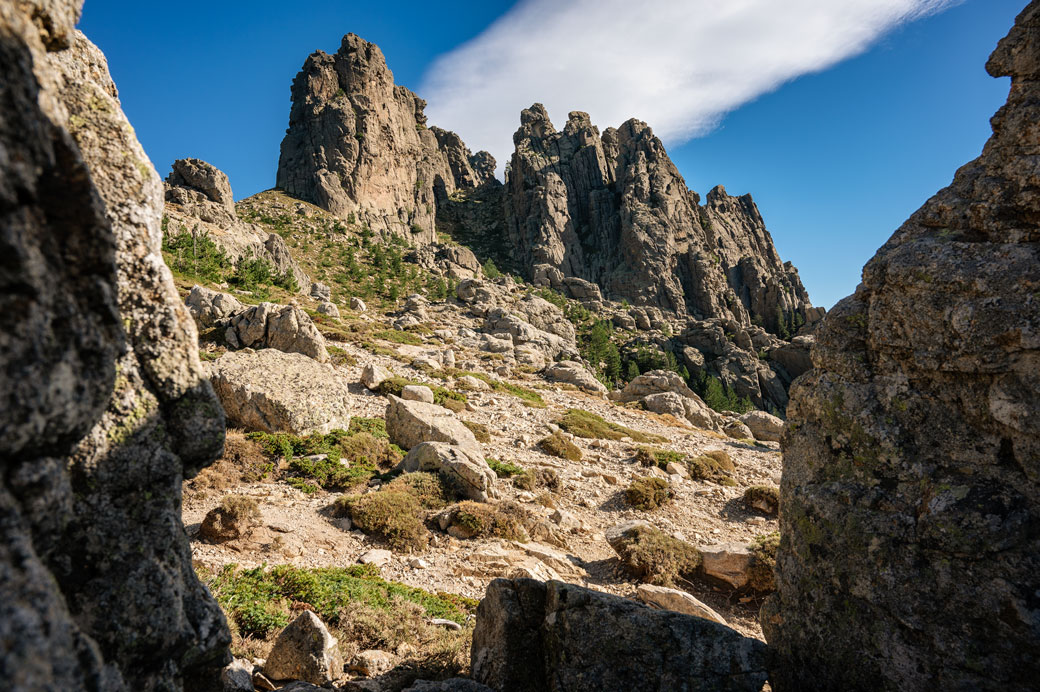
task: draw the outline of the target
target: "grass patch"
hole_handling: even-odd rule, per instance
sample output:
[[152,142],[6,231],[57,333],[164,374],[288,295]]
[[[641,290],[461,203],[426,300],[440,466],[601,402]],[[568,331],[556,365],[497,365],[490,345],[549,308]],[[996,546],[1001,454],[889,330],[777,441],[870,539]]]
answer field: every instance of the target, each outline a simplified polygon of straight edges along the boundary
[[639,447],[634,457],[634,461],[645,467],[651,467],[656,466],[665,470],[669,463],[682,464],[685,459],[685,455],[679,452],[648,447]]
[[478,442],[487,443],[491,441],[491,437],[490,432],[486,425],[475,422],[462,420],[462,424],[466,427],[473,433]]
[[378,569],[368,565],[309,569],[282,565],[270,568],[239,569],[235,564],[227,564],[217,573],[201,571],[199,575],[240,633],[249,636],[264,637],[286,625],[290,618],[290,607],[294,604],[303,604],[312,609],[327,623],[334,626],[340,626],[345,609],[352,605],[363,605],[385,612],[391,611],[399,600],[419,605],[427,617],[444,618],[462,624],[475,609],[476,601],[446,594],[434,594],[420,589],[380,579]]
[[582,459],[582,452],[578,447],[568,440],[558,431],[539,441],[538,446],[545,453],[555,457],[567,459],[573,461],[578,461]]
[[634,574],[644,582],[672,587],[679,576],[692,576],[702,562],[701,554],[694,546],[670,536],[659,530],[651,527],[640,526],[631,530],[616,548],[623,564]]
[[259,444],[269,455],[285,458],[290,475],[289,484],[305,492],[315,492],[319,489],[342,490],[366,483],[373,477],[392,468],[403,458],[403,451],[387,439],[382,419],[362,419],[351,423],[351,431],[335,430],[325,435],[317,433],[307,436],[297,436],[286,433],[249,433],[246,438]]
[[356,527],[365,532],[381,536],[394,550],[423,550],[429,543],[429,533],[424,524],[424,514],[421,503],[413,493],[403,489],[383,489],[378,491],[360,495],[341,496],[335,503],[335,513],[342,515],[348,515]]
[[502,462],[495,458],[490,457],[485,460],[491,469],[495,472],[498,478],[507,478],[524,474],[525,470],[521,467],[511,462]]
[[465,501],[458,504],[452,511],[448,528],[454,528],[453,535],[463,539],[494,537],[526,542],[529,538],[524,526],[529,514],[519,505],[509,501],[491,504],[469,501]]
[[423,343],[423,339],[414,333],[398,330],[383,330],[372,333],[374,338],[400,344],[417,346]]
[[326,348],[330,356],[330,362],[334,365],[356,366],[358,363],[358,359],[341,348],[327,343]]
[[541,395],[530,389],[498,380],[483,373],[459,370],[452,368],[444,372],[454,377],[472,376],[485,382],[496,392],[509,394],[521,399],[526,405],[536,408],[545,408],[546,404]]
[[556,422],[559,426],[568,432],[579,437],[590,439],[605,439],[618,440],[627,437],[638,443],[659,443],[668,442],[667,438],[657,435],[643,433],[621,425],[609,422],[594,413],[578,409],[568,409],[563,416]]
[[736,482],[730,474],[735,470],[735,466],[727,453],[722,450],[712,450],[689,460],[688,467],[690,477],[695,480],[708,481],[727,486],[735,486]]
[[268,479],[276,472],[276,463],[261,445],[237,431],[228,431],[225,442],[224,453],[215,463],[204,469],[186,484],[185,495],[202,494],[212,490],[219,490],[243,483],[252,483]]
[[377,389],[380,394],[400,396],[404,387],[412,385],[424,386],[429,388],[434,394],[434,403],[445,406],[447,401],[454,401],[464,405],[468,400],[465,394],[452,391],[434,384],[420,382],[402,377],[396,376],[384,380]]
[[751,564],[748,573],[750,586],[758,592],[771,592],[776,590],[775,576],[774,571],[776,563],[776,557],[780,540],[779,532],[772,533],[757,537],[750,545],[752,556]]
[[662,478],[654,477],[641,477],[633,481],[625,491],[626,500],[634,508],[646,511],[654,510],[672,501],[675,495],[668,481]]

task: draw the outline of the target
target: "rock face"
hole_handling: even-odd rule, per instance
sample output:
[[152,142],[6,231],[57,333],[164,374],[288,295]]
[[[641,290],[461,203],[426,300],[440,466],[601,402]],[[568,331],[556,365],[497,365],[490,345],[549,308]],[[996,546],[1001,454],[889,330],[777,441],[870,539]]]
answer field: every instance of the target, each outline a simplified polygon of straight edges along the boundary
[[287,133],[282,143],[276,185],[289,194],[312,203],[344,219],[369,226],[373,231],[398,235],[422,246],[436,241],[435,224],[436,204],[458,189],[472,188],[493,180],[494,160],[485,151],[473,156],[455,133],[426,126],[425,102],[405,87],[397,86],[379,48],[353,34],[347,34],[335,56],[319,51],[310,55],[292,85],[292,106]]
[[521,112],[521,126],[514,136],[515,149],[506,183],[506,239],[516,250],[516,264],[522,268],[540,267],[542,277],[555,269],[574,298],[597,300],[600,288],[606,298],[662,308],[681,316],[731,318],[746,326],[754,319],[775,332],[779,313],[787,320],[805,321],[812,306],[793,266],[781,262],[756,206],[749,196],[732,198],[720,186],[711,191],[703,208],[697,195],[689,190],[661,143],[646,124],[634,119],[600,134],[584,112],[572,112],[562,131],[556,131],[541,103]]
[[175,161],[165,182],[164,233],[169,234],[188,232],[207,235],[224,250],[230,260],[235,264],[244,259],[261,259],[270,263],[275,273],[292,275],[301,290],[310,284],[309,278],[292,257],[289,248],[278,234],[266,233],[257,225],[244,222],[237,217],[231,188],[227,175],[204,160],[190,158]]
[[211,365],[213,385],[231,423],[251,431],[288,432],[300,435],[315,432],[327,433],[334,429],[348,429],[350,420],[350,400],[348,383],[338,376],[331,365],[319,363],[299,353],[286,353],[275,349],[247,350],[225,353]]
[[471,657],[473,679],[494,689],[515,692],[582,690],[617,692],[633,690],[760,690],[766,678],[765,645],[713,621],[680,613],[650,609],[633,601],[557,581],[543,582],[526,579],[492,581],[478,608]]
[[217,605],[195,577],[180,517],[181,482],[220,454],[224,435],[224,417],[198,362],[196,328],[176,293],[160,254],[161,184],[122,112],[103,54],[75,29],[81,2],[0,3],[0,96],[4,104],[0,132],[0,243],[5,259],[0,275],[0,456],[4,461],[0,492],[0,650],[7,685],[15,689],[178,690],[186,679],[211,670],[214,681],[228,659],[229,632]]
[[816,369],[793,387],[781,490],[781,543],[778,556],[778,593],[763,612],[766,636],[787,664],[773,682],[776,690],[1034,690],[1040,673],[1040,434],[1040,198],[1036,193],[1036,161],[1040,146],[1040,2],[1033,1],[987,63],[989,74],[1013,79],[1008,102],[992,119],[993,133],[980,158],[960,168],[951,185],[934,196],[897,231],[866,266],[858,292],[840,302],[822,324],[812,358]]

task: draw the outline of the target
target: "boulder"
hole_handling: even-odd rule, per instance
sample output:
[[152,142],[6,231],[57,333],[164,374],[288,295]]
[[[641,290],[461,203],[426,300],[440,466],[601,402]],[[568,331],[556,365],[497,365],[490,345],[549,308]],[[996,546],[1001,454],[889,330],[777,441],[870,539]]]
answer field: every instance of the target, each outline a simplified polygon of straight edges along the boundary
[[394,375],[389,369],[377,364],[368,364],[362,369],[361,382],[367,389],[375,391],[386,380],[394,377]]
[[378,567],[382,567],[388,564],[392,560],[393,555],[389,550],[381,549],[370,549],[359,556],[358,560],[361,564],[372,565]]
[[472,432],[446,408],[433,404],[416,401],[408,401],[392,395],[388,395],[389,402],[385,413],[386,429],[391,441],[408,450],[424,442],[440,442],[466,447],[482,457],[481,449]]
[[309,294],[311,298],[322,301],[331,301],[331,290],[329,286],[321,282],[313,282],[310,286]]
[[329,357],[324,338],[304,311],[295,305],[282,306],[265,302],[236,313],[229,321],[225,334],[225,341],[233,348],[272,348],[288,353],[300,353],[323,363],[328,361]]
[[699,548],[702,556],[702,570],[704,574],[725,582],[735,588],[740,588],[748,584],[752,557],[751,552],[747,545],[739,543],[723,543],[706,546]]
[[649,395],[666,392],[672,392],[684,398],[691,399],[700,399],[700,397],[688,387],[682,377],[677,373],[664,370],[654,370],[642,374],[631,380],[619,394],[619,399],[626,402],[637,401]]
[[199,285],[194,285],[184,302],[196,323],[201,327],[211,327],[219,325],[228,318],[244,310],[245,306],[232,295],[216,291]]
[[356,312],[363,312],[367,311],[367,304],[360,298],[355,296],[350,298],[350,308]]
[[742,440],[753,439],[752,433],[749,427],[739,420],[735,419],[730,419],[723,424],[722,431],[730,438]]
[[479,452],[470,447],[453,445],[442,442],[422,442],[411,449],[399,465],[398,469],[405,472],[428,471],[438,472],[462,497],[481,502],[485,502],[498,496],[495,486],[497,477]]
[[527,579],[493,580],[478,608],[471,653],[472,678],[494,689],[521,692],[549,690],[596,690],[600,692],[629,692],[633,690],[760,691],[767,677],[765,645],[721,624],[677,612],[650,609],[631,600],[556,581],[543,582]]
[[347,430],[352,406],[347,382],[332,367],[297,353],[285,353],[272,348],[259,351],[246,350],[226,353],[211,364],[211,380],[230,422],[247,430],[270,432],[288,432],[299,435],[314,432],[327,433],[336,428]]
[[394,666],[394,660],[393,656],[385,651],[373,649],[369,649],[358,652],[349,663],[349,671],[363,675],[367,677],[375,677],[387,672]]
[[545,369],[544,375],[550,379],[574,385],[586,393],[601,396],[605,396],[608,390],[601,382],[580,363],[573,361],[560,361]]
[[66,0],[0,3],[0,236],[4,254],[0,295],[0,451],[0,665],[4,687],[13,690],[175,690],[190,676],[215,685],[229,656],[230,633],[218,605],[195,575],[180,513],[182,484],[220,455],[226,430],[223,415],[198,359],[197,329],[161,257],[162,184],[122,111],[104,54],[75,29],[82,3]]
[[783,420],[764,411],[756,410],[744,414],[740,417],[740,421],[747,426],[756,440],[765,441],[779,441],[782,435],[785,424]]
[[456,385],[462,389],[473,391],[490,391],[491,389],[490,385],[485,381],[479,378],[470,375],[466,375],[456,379]]
[[322,301],[315,310],[319,313],[330,317],[337,318],[341,317],[339,309],[335,304],[329,301]]
[[401,398],[406,400],[423,402],[432,404],[434,401],[434,396],[433,392],[428,386],[420,385],[407,385],[402,388],[401,394]]
[[675,392],[662,392],[645,396],[641,401],[646,410],[661,414],[669,414],[681,420],[686,420],[696,427],[708,430],[719,430],[721,426],[721,416],[710,408],[699,398],[686,398]]
[[817,327],[811,357],[814,368],[795,383],[787,413],[780,509],[781,540],[777,558],[777,592],[763,609],[763,630],[778,656],[775,689],[910,690],[1032,690],[1040,680],[1040,295],[1040,200],[1035,183],[1040,127],[1040,1],[1027,5],[985,66],[992,76],[1012,78],[1007,102],[991,120],[993,133],[979,158],[959,168],[950,186],[938,192],[905,222],[866,265],[855,294],[838,302]]
[[302,613],[279,633],[263,667],[265,674],[273,680],[299,680],[316,685],[323,686],[337,679],[342,674],[343,664],[339,651],[337,641],[317,615],[308,609]]
[[253,671],[254,667],[251,662],[245,659],[235,658],[231,663],[224,667],[220,674],[221,692],[255,692],[255,687],[253,681]]
[[649,584],[638,584],[637,589],[637,598],[644,603],[654,608],[673,611],[707,619],[723,625],[727,624],[722,616],[689,593],[671,588]]

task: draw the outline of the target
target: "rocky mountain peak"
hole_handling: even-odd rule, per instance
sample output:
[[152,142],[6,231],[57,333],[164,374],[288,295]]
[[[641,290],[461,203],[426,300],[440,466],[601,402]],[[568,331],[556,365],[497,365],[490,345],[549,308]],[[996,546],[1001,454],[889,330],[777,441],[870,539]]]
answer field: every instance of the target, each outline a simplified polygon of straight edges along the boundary
[[404,237],[419,246],[436,241],[435,222],[436,204],[458,189],[472,188],[493,179],[494,160],[487,152],[473,156],[456,134],[428,127],[424,110],[426,102],[405,87],[396,85],[380,48],[353,34],[347,34],[335,56],[319,51],[308,57],[293,83],[289,128],[282,143],[276,185],[291,195],[315,204],[347,221],[370,227],[375,232]]
[[229,180],[226,174],[210,164],[199,159],[189,158],[174,161],[171,172],[165,180],[169,190],[181,189],[200,193],[208,201],[216,203],[233,215],[235,210],[232,192]]

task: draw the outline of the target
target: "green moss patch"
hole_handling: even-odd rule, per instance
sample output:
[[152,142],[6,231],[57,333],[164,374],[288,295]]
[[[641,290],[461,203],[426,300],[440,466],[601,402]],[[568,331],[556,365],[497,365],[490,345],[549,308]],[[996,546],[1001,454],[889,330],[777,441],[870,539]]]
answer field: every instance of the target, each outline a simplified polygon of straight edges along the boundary
[[570,409],[556,422],[561,428],[576,436],[589,439],[606,439],[617,440],[627,437],[638,443],[659,443],[668,442],[667,438],[658,435],[643,433],[621,425],[609,422],[596,414],[578,409]]
[[582,452],[577,446],[567,439],[558,431],[539,441],[538,445],[541,450],[549,455],[574,461],[579,461],[582,457]]

